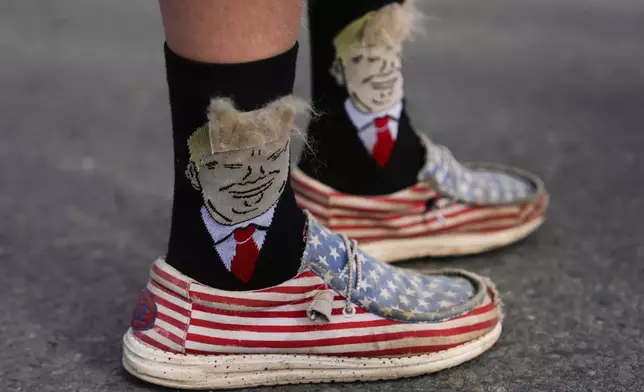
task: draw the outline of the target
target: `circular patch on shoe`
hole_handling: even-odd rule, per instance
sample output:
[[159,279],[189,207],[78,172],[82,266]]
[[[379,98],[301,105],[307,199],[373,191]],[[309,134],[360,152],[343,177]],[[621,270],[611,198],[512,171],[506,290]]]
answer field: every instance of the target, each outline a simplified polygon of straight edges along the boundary
[[153,327],[157,314],[157,308],[151,293],[146,287],[140,293],[135,307],[132,313],[130,326],[135,330],[147,330]]

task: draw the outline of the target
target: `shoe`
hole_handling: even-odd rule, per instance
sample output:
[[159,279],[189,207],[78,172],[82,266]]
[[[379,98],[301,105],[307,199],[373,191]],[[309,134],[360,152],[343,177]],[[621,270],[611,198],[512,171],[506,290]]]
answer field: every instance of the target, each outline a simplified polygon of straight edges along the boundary
[[497,340],[501,332],[501,315],[498,295],[489,281],[474,274],[456,270],[438,271],[425,275],[383,264],[359,249],[355,241],[329,231],[308,214],[306,233],[306,247],[299,272],[295,277],[277,286],[253,291],[223,291],[202,284],[174,269],[161,259],[153,264],[148,285],[142,290],[132,316],[131,327],[124,336],[123,363],[126,370],[138,378],[164,386],[189,389],[222,389],[300,383],[338,382],[392,379],[415,376],[453,367],[486,352]]
[[293,185],[300,206],[310,211],[329,229],[359,241],[363,250],[382,261],[389,262],[429,256],[447,256],[471,254],[505,246],[526,237],[542,224],[548,199],[542,181],[534,175],[521,170],[495,165],[472,164],[461,165],[446,148],[435,144],[422,134],[415,132],[406,110],[401,48],[420,18],[412,0],[391,3],[371,11],[352,21],[335,34],[329,52],[333,59],[319,55],[317,69],[328,63],[331,79],[320,74],[314,87],[315,103],[324,114],[311,121],[308,132],[316,147],[312,154],[305,149],[299,164],[299,170],[293,170]]
[[494,164],[460,164],[446,147],[432,143],[425,135],[419,134],[425,149],[426,163],[417,177],[419,183],[406,189],[390,194],[374,196],[353,195],[338,191],[305,174],[302,170],[294,169],[292,175],[292,183],[299,206],[309,211],[323,224],[331,230],[348,236],[359,241],[362,249],[385,263],[430,256],[449,256],[473,254],[505,246],[523,239],[534,231],[543,223],[548,199],[543,183],[537,176],[522,170]]

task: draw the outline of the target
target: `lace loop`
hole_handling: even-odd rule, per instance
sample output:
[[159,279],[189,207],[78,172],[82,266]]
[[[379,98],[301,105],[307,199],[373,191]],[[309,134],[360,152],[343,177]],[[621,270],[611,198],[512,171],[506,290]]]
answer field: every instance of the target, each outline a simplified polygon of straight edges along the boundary
[[446,220],[445,220],[444,216],[440,210],[437,206],[432,206],[432,212],[436,218],[439,223],[439,224],[444,225],[446,224]]
[[355,315],[356,311],[355,306],[352,305],[348,311],[347,307],[346,307],[342,309],[342,313],[345,317],[349,318]]
[[345,296],[346,300],[345,306],[343,310],[343,315],[346,317],[350,317],[354,315],[356,311],[354,304],[351,301],[353,287],[357,287],[362,278],[362,266],[360,262],[358,262],[356,254],[358,250],[358,245],[356,240],[351,240],[345,235],[341,235],[342,240],[344,243],[347,253],[347,262],[349,274]]

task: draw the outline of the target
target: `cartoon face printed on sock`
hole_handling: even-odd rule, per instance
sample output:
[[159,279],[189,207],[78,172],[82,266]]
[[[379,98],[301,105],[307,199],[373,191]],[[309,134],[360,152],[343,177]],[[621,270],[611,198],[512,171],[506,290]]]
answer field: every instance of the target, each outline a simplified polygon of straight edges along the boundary
[[290,160],[289,139],[274,141],[261,147],[215,153],[205,156],[199,164],[191,162],[186,173],[188,177],[196,188],[201,190],[205,207],[213,220],[224,225],[234,225],[257,217],[276,204],[284,189],[288,178],[288,168]]
[[353,48],[342,65],[342,79],[352,102],[359,110],[368,113],[381,112],[386,110],[403,99],[403,79],[401,71],[401,63],[399,51],[392,47],[369,47],[367,48]]
[[[228,271],[243,283],[248,283],[253,277],[264,243],[267,239],[276,211],[276,206],[287,185],[290,161],[289,143],[291,134],[296,129],[295,120],[298,112],[303,113],[309,108],[306,102],[291,95],[287,95],[268,103],[260,108],[248,111],[238,110],[230,98],[216,97],[211,100],[206,113],[208,121],[198,128],[188,137],[187,144],[189,161],[185,173],[194,188],[200,191],[203,203],[198,212],[220,260]],[[197,210],[194,214],[186,219],[197,219]]]
[[403,79],[401,69],[401,57],[402,43],[409,35],[415,11],[410,0],[401,4],[395,2],[368,13],[349,24],[336,35],[333,41],[335,52],[335,60],[330,70],[339,85],[345,86],[352,104],[359,110],[366,113],[375,113],[384,112],[403,99]]

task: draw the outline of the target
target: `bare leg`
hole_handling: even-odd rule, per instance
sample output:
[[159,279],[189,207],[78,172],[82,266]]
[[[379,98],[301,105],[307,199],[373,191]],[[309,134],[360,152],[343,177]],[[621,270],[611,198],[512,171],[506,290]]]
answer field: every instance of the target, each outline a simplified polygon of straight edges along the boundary
[[284,52],[293,46],[296,40],[303,6],[301,0],[160,0],[160,4],[167,44],[177,54],[194,60],[213,63],[242,63],[271,57]]

